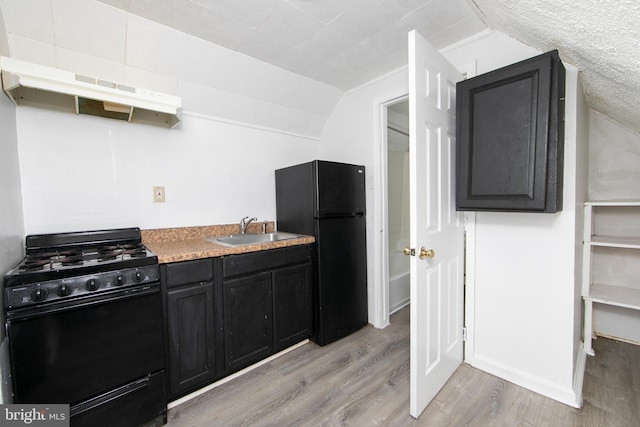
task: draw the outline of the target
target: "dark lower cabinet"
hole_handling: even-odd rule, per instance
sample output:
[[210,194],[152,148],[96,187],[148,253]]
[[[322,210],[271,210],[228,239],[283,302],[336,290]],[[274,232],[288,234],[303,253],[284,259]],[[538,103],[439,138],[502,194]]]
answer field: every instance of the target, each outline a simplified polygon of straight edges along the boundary
[[165,264],[161,265],[161,276],[167,335],[167,384],[169,400],[176,399],[312,336],[312,245],[296,246],[236,255]]
[[311,257],[314,248],[310,245],[297,246],[223,257],[223,266],[225,349],[227,374],[234,372],[301,341],[310,337],[312,332],[312,266]]
[[169,387],[174,395],[203,383],[212,381],[215,377],[215,350],[213,292],[213,283],[208,282],[171,290],[167,293],[169,336]]
[[170,399],[179,397],[214,381],[223,375],[222,329],[220,312],[221,298],[214,272],[215,259],[205,259],[164,265],[161,270],[166,291],[165,295],[167,334],[167,357],[168,395]]
[[312,332],[312,304],[311,289],[312,275],[312,267],[311,262],[273,271],[274,331],[275,351],[280,351],[311,336]]
[[260,273],[245,277],[225,281],[223,286],[224,290],[224,321],[226,365],[227,373],[234,372],[265,358],[272,354],[274,349],[272,320],[273,314],[272,290],[271,273]]

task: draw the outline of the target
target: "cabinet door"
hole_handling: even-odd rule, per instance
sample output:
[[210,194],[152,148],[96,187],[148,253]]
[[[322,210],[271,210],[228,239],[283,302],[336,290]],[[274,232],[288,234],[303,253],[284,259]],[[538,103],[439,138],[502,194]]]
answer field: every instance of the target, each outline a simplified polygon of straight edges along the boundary
[[241,369],[272,354],[274,348],[273,339],[271,273],[267,272],[225,281],[223,285],[224,299],[224,317],[225,347],[227,374]]
[[556,50],[548,53],[457,83],[457,196],[456,205],[458,210],[523,211],[554,212],[562,209],[564,86],[565,72]]
[[311,334],[312,314],[311,295],[312,273],[311,262],[274,271],[273,278],[274,324],[275,351],[279,351],[308,338]]
[[202,383],[211,382],[215,376],[215,346],[213,286],[211,282],[203,282],[200,284],[172,289],[167,292],[169,356],[169,378],[170,396],[175,396]]

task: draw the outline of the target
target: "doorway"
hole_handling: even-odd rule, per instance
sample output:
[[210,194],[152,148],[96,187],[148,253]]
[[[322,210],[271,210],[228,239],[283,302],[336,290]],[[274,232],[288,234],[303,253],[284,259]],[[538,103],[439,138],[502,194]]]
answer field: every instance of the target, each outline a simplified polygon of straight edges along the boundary
[[409,246],[410,229],[409,206],[410,199],[409,176],[410,157],[409,148],[409,101],[405,99],[398,102],[387,105],[387,121],[386,125],[387,145],[386,184],[387,192],[387,244],[388,273],[385,278],[385,285],[388,296],[388,316],[408,305],[410,301],[410,259],[403,254],[403,249]]

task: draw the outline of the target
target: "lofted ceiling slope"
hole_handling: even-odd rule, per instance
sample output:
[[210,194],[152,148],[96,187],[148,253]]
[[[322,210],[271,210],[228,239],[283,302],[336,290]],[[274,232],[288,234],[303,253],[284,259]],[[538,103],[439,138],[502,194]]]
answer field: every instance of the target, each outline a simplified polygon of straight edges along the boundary
[[558,49],[564,61],[577,67],[583,74],[583,82],[591,108],[604,114],[634,132],[640,134],[640,122],[637,111],[640,99],[640,1],[634,0],[321,0],[99,0],[133,13],[345,90],[356,86],[406,64],[406,34],[412,29],[417,29],[437,48],[445,47],[489,27],[503,32],[541,51]]
[[[416,28],[437,48],[443,48],[489,28],[498,30],[541,51],[559,49],[562,60],[575,66],[581,71],[590,107],[640,135],[640,121],[637,113],[640,95],[640,0],[289,0],[93,0],[114,8],[246,55],[344,91],[405,65],[407,60],[407,32]],[[53,20],[53,31],[45,31],[46,13],[76,5],[75,20],[92,8],[85,7],[88,0],[0,0],[0,5],[11,19],[6,30],[23,29],[36,47],[41,43],[82,51],[87,41],[71,31],[76,27],[87,29],[88,22],[103,18],[91,15],[77,22],[69,18]],[[126,32],[127,28],[112,28],[105,24],[96,31]],[[15,37],[11,43],[25,43],[25,37]],[[127,61],[114,56],[111,61]]]
[[152,0],[98,0],[102,2],[195,36],[344,90],[350,89],[400,67],[407,62],[407,32],[416,28],[438,49],[487,29],[473,6],[465,0]]

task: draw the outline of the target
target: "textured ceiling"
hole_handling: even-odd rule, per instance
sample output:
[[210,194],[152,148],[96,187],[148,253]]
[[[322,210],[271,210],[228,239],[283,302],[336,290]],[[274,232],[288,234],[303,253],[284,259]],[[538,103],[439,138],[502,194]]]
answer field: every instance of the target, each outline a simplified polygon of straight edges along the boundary
[[465,0],[98,0],[105,3],[195,36],[344,90],[352,88],[402,66],[407,63],[407,32],[416,28],[438,49],[487,29],[472,4]]
[[638,112],[640,105],[640,0],[523,0],[515,1],[493,0],[472,0],[478,7],[485,21],[489,26],[543,51],[558,49],[563,60],[577,67],[581,72],[590,107],[608,116],[633,132],[640,134],[640,116]]
[[640,123],[637,112],[640,98],[640,0],[297,0],[99,0],[106,3],[144,17],[342,89],[349,89],[406,64],[406,35],[410,29],[418,29],[436,48],[441,48],[479,32],[489,26],[542,51],[558,49],[564,61],[576,66],[581,72],[590,107],[608,116],[630,130],[640,134]]
[[[8,30],[16,32],[13,43],[25,43],[28,37],[37,48],[42,43],[58,46],[95,45],[94,39],[101,41],[105,32],[125,39],[126,27],[116,27],[108,19],[112,14],[96,14],[91,4],[105,4],[211,42],[343,90],[348,90],[407,64],[407,32],[416,28],[437,48],[442,48],[489,28],[496,29],[541,51],[558,49],[563,60],[577,67],[581,72],[590,107],[602,113],[635,133],[640,134],[640,122],[637,111],[640,103],[640,0],[231,0],[99,0],[95,3],[84,0],[0,0]],[[123,43],[119,39],[98,47],[109,53]],[[58,9],[72,10],[56,21],[50,17]],[[77,38],[78,30],[91,33],[92,25],[97,28],[93,37]],[[50,24],[56,28],[47,31]]]

